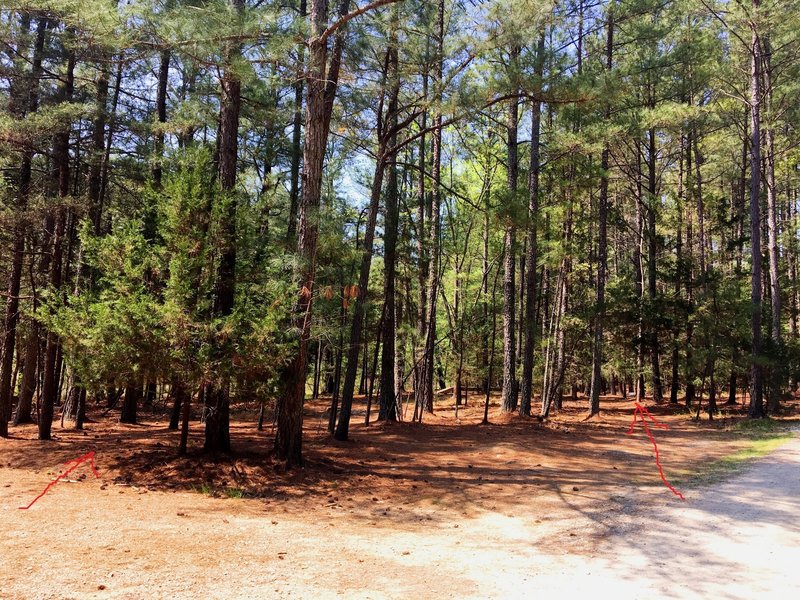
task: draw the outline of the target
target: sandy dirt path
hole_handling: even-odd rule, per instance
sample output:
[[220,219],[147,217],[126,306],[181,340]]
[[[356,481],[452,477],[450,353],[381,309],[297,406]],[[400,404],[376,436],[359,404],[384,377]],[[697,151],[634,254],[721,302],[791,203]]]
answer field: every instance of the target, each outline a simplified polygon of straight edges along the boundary
[[221,499],[190,492],[159,492],[88,478],[61,483],[28,511],[20,510],[56,473],[0,468],[0,598],[454,598],[575,597],[652,598],[800,598],[800,439],[796,439],[724,484],[686,491],[687,503],[679,502],[663,487],[612,486],[595,491],[574,486],[524,491],[511,509],[461,505],[453,497],[348,502],[346,485],[333,498],[293,501]]
[[[691,490],[685,504],[662,499],[618,519],[612,535],[599,549],[600,558],[591,570],[623,597],[655,598],[784,599],[800,597],[800,438],[796,432],[794,438],[771,455],[749,466],[746,471],[722,484]],[[584,580],[590,569],[585,568],[566,577],[556,578],[550,583],[557,589],[575,579]]]
[[[514,596],[535,583],[542,573],[570,567],[573,557],[590,557],[607,527],[592,520],[592,510],[608,514],[608,506],[591,506],[602,499],[574,494],[570,510],[560,496],[520,498],[519,517],[488,511],[472,511],[466,516],[453,507],[427,501],[398,506],[378,501],[348,510],[337,503],[318,508],[313,518],[281,503],[267,504],[257,500],[214,499],[197,493],[148,492],[128,486],[106,485],[90,480],[62,484],[27,511],[19,510],[20,501],[43,482],[39,476],[17,477],[11,487],[26,493],[4,493],[0,499],[0,526],[4,533],[0,546],[4,598],[403,598],[478,598]],[[537,513],[528,512],[535,502]]]

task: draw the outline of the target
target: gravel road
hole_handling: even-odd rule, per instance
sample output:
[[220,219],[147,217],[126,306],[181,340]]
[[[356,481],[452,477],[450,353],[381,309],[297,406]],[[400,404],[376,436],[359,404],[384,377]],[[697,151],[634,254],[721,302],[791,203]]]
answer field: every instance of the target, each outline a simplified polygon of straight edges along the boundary
[[540,593],[546,589],[558,594],[588,594],[602,590],[605,598],[695,598],[723,600],[743,599],[800,598],[800,437],[796,437],[771,455],[751,465],[742,473],[723,483],[688,491],[686,503],[664,494],[664,498],[641,509],[631,507],[609,523],[610,533],[598,547],[594,557],[582,562],[572,558],[555,572],[538,577],[530,589]]

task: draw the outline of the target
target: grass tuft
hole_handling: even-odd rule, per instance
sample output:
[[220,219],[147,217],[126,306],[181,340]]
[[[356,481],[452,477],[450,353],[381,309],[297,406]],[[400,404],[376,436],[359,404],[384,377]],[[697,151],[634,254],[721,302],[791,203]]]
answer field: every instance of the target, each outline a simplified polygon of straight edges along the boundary
[[237,488],[226,488],[224,494],[229,498],[240,499],[245,497],[245,493],[244,490]]
[[776,436],[782,437],[789,434],[791,428],[797,425],[797,422],[790,422],[768,418],[756,419],[748,419],[737,421],[730,430],[739,433],[745,434],[756,439],[765,437],[768,438]]
[[246,493],[243,489],[230,487],[226,487],[221,491],[210,484],[204,483],[199,486],[192,486],[192,491],[213,497],[218,498],[223,496],[234,499],[246,498]]
[[720,482],[740,472],[754,461],[771,453],[792,439],[793,433],[787,428],[770,430],[757,428],[749,429],[750,426],[745,426],[745,430],[750,434],[758,434],[752,436],[748,435],[749,441],[745,447],[729,455],[702,465],[694,473],[688,474],[675,481],[675,486],[696,487]]

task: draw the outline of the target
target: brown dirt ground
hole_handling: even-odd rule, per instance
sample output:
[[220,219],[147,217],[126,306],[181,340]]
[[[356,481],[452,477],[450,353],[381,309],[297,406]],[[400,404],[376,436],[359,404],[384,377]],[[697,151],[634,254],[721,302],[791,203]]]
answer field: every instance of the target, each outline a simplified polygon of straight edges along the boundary
[[[503,575],[483,564],[535,548],[537,556],[590,556],[613,527],[615,515],[629,512],[641,503],[670,494],[658,478],[651,445],[639,425],[634,436],[625,435],[634,410],[631,399],[604,397],[601,417],[584,422],[585,401],[568,402],[548,423],[501,413],[494,398],[489,425],[480,425],[484,406],[475,395],[455,419],[453,401],[439,401],[435,415],[425,415],[423,424],[364,422],[363,398],[354,408],[350,442],[334,442],[327,434],[326,399],[308,403],[305,425],[305,468],[287,471],[271,457],[271,428],[258,433],[245,406],[231,425],[234,454],[216,458],[202,455],[202,427],[193,422],[188,457],[176,457],[177,433],[168,430],[163,414],[144,413],[140,425],[123,425],[95,410],[83,433],[55,426],[53,442],[37,442],[35,425],[14,428],[10,439],[0,441],[0,559],[0,571],[8,578],[0,598],[153,597],[397,597],[409,594],[425,597],[503,597]],[[668,479],[681,480],[708,461],[725,456],[746,444],[746,438],[731,427],[744,416],[740,407],[725,408],[716,421],[695,421],[681,408],[649,406],[651,413],[670,427],[668,431],[653,429]],[[26,511],[16,510],[34,498],[72,459],[94,449],[101,480],[92,478],[88,467],[81,467]],[[791,401],[788,419],[798,412],[798,401]]]

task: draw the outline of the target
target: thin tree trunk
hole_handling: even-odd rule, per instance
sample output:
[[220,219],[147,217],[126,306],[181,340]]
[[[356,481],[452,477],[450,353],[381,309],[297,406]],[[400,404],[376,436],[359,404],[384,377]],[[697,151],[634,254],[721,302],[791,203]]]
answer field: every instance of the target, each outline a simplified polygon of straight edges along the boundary
[[[537,244],[537,223],[539,208],[540,140],[541,101],[536,99],[531,102],[532,115],[531,134],[531,153],[528,186],[529,195],[528,202],[528,223],[526,257],[526,279],[524,323],[525,335],[521,389],[520,415],[530,417],[533,386],[533,372],[535,361],[536,303],[536,285],[538,249]],[[537,45],[536,74],[540,79],[543,75],[545,42],[544,31],[542,32]]]
[[[516,268],[516,225],[510,217],[505,229],[504,241],[503,315],[503,366],[502,411],[509,412],[516,410],[518,402],[516,371]],[[518,139],[519,98],[515,95],[509,102],[507,121],[507,157],[508,188],[512,205],[516,200],[518,177]],[[515,63],[519,54],[519,47],[512,50],[511,63]]]
[[[158,85],[157,87],[156,106],[157,120],[159,124],[163,125],[167,120],[167,91],[171,53],[169,49],[163,49],[160,54],[159,59]],[[156,132],[155,137],[155,158],[152,170],[153,185],[156,190],[161,189],[162,183],[162,165],[164,149],[165,135],[163,128],[159,128]],[[107,88],[107,78],[106,80],[106,90]]]
[[41,343],[39,327],[36,321],[31,321],[28,335],[25,346],[25,352],[24,363],[25,367],[22,378],[18,405],[14,417],[14,425],[32,422],[32,410],[33,398],[36,392],[39,351]]
[[[762,273],[760,201],[761,151],[760,113],[761,101],[760,86],[761,44],[755,23],[752,24],[750,99],[750,122],[751,130],[750,157],[751,161],[750,186],[751,254],[752,261],[751,278],[751,333],[752,337],[751,350],[751,385],[749,413],[750,418],[760,418],[764,416],[763,392],[762,343],[761,325],[762,315],[762,294],[761,285]],[[752,0],[752,7],[757,10],[761,0]]]
[[[0,367],[0,437],[7,437],[13,393],[12,380],[13,358],[17,334],[17,325],[19,321],[19,297],[24,259],[26,228],[24,221],[18,216],[19,221],[14,224],[12,246],[12,259],[7,290],[6,306],[3,331],[2,360]],[[11,94],[8,112],[18,118],[25,114],[32,114],[38,111],[39,83],[42,73],[42,64],[48,19],[40,17],[37,22],[36,35],[32,56],[32,68],[27,85],[21,86],[19,82],[15,83],[16,93]],[[17,209],[20,213],[27,208],[32,177],[33,149],[27,146],[23,151],[17,183]],[[24,385],[14,418],[15,424],[31,421],[31,400],[33,394],[25,395]],[[37,344],[34,348],[38,349],[38,326],[32,320],[30,336],[34,336]],[[30,363],[26,362],[26,372],[30,368],[34,377],[36,372],[36,357]],[[29,26],[29,17],[23,17],[28,20],[23,29],[27,32]],[[28,358],[27,345],[24,358]]]
[[371,370],[371,375],[368,381],[366,393],[366,407],[364,423],[367,427],[370,423],[374,389],[375,377],[378,367],[378,362],[381,355],[381,347],[385,331],[384,327],[387,317],[387,312],[388,306],[384,304],[378,325]]
[[191,405],[191,393],[189,393],[188,389],[184,389],[182,403],[182,419],[181,432],[178,452],[179,456],[184,456],[187,452],[189,424]]
[[491,294],[492,300],[491,318],[492,322],[491,330],[489,358],[488,377],[490,384],[485,388],[484,411],[482,423],[485,425],[489,423],[488,417],[491,389],[491,384],[493,373],[493,368],[495,360],[495,348],[497,328],[496,315],[496,297],[498,278],[499,280],[500,269],[497,269],[495,276]]
[[[609,143],[605,142],[601,157],[601,179],[598,205],[598,234],[596,299],[593,346],[592,372],[589,408],[589,417],[600,413],[600,401],[601,371],[603,356],[603,325],[605,309],[605,283],[607,263],[607,215],[610,155]],[[612,70],[614,25],[614,3],[612,2],[608,10],[607,38],[606,43],[606,62],[605,69],[608,74]],[[610,119],[610,104],[606,104],[605,113],[606,120]]]
[[320,387],[321,369],[323,346],[321,338],[317,344],[317,350],[314,371],[312,397],[312,399],[318,399]]
[[[396,296],[396,276],[397,246],[399,223],[398,174],[395,157],[393,155],[388,166],[389,170],[385,198],[384,238],[384,317],[381,329],[382,345],[379,420],[397,421],[396,379],[397,343],[397,316],[400,311],[400,301]],[[391,87],[390,100],[387,117],[389,132],[389,146],[394,147],[397,143],[397,98],[399,94],[399,60],[396,36],[393,29],[389,48],[387,76]],[[398,26],[396,20],[392,26]]]
[[[677,229],[675,278],[674,299],[676,304],[680,301],[681,291],[681,282],[683,267],[683,205],[685,189],[684,184],[684,159],[683,146],[685,137],[681,134],[680,141],[678,183],[676,212],[678,220],[676,229]],[[673,332],[672,348],[670,396],[670,404],[678,404],[680,358],[678,321],[676,321]]]
[[[775,136],[774,125],[770,120],[772,116],[772,86],[771,47],[768,35],[763,37],[763,95],[768,117],[764,134],[764,154],[767,201],[767,217],[769,270],[771,313],[771,346],[778,357],[781,355],[782,342],[781,325],[781,293],[779,271],[779,259],[777,210],[777,191],[775,175]],[[767,409],[770,414],[774,414],[780,408],[780,397],[784,370],[774,362],[770,370],[770,379],[767,400]]]
[[[686,384],[685,405],[690,408],[696,394],[695,376],[695,369],[693,361],[693,351],[694,323],[692,319],[686,319],[686,369],[685,378]],[[690,315],[694,308],[694,289],[692,261],[689,261],[688,266],[684,271],[687,302]],[[688,201],[686,207],[686,238],[687,254],[691,259],[693,255],[694,241],[694,235],[692,213]],[[687,176],[692,173],[692,163],[693,134],[691,130],[688,134],[686,149],[686,166]],[[688,199],[693,192],[687,185],[686,195]]]
[[636,279],[635,283],[638,305],[636,370],[635,398],[637,402],[641,402],[645,397],[644,364],[646,339],[644,322],[645,316],[645,288],[643,262],[643,244],[645,239],[643,210],[644,206],[644,198],[642,180],[643,176],[640,144],[637,140],[636,145],[636,244],[634,248],[633,259]]
[[[70,130],[68,126],[64,131],[59,132],[54,136],[53,151],[53,179],[58,192],[58,207],[56,205],[52,238],[49,283],[51,290],[57,291],[61,288],[62,278],[63,240],[66,224],[66,199],[70,192],[70,179],[69,146]],[[43,372],[41,403],[39,423],[39,440],[51,440],[53,413],[58,394],[59,385],[56,370],[60,344],[56,333],[48,332]],[[68,51],[66,72],[63,79],[59,80],[59,98],[61,102],[70,102],[73,97],[75,58],[74,52]]]
[[117,72],[115,78],[114,90],[111,103],[110,114],[111,120],[107,129],[106,144],[102,160],[100,180],[100,187],[98,204],[93,219],[94,232],[98,237],[102,232],[102,224],[104,201],[108,187],[110,158],[114,135],[114,121],[119,103],[124,63],[120,56],[117,68]]
[[[420,136],[419,153],[419,175],[417,191],[416,244],[417,248],[418,264],[419,297],[417,315],[417,331],[420,347],[414,349],[414,387],[415,409],[424,405],[424,364],[425,342],[427,323],[427,287],[429,271],[428,250],[425,241],[426,206],[427,202],[426,185],[426,136],[424,132],[427,126],[427,111],[423,110],[420,119],[420,127],[424,133]],[[424,72],[422,80],[422,98],[425,103],[428,98],[428,74]]]
[[[300,196],[300,177],[302,153],[301,143],[303,119],[303,103],[304,81],[303,75],[305,56],[305,44],[300,42],[297,46],[297,80],[294,85],[294,109],[292,139],[292,148],[290,172],[290,201],[287,232],[287,246],[296,243],[298,201]],[[303,20],[307,17],[307,0],[299,0],[298,17]]]
[[337,420],[341,387],[341,379],[344,349],[344,331],[347,321],[347,292],[348,286],[344,286],[343,291],[343,300],[340,309],[338,345],[335,353],[334,360],[333,386],[331,392],[331,405],[329,413],[328,432],[333,435]]
[[365,305],[374,244],[374,237],[384,174],[386,164],[384,156],[385,144],[382,143],[375,169],[364,240],[361,250],[362,254],[359,278],[358,290],[351,327],[342,397],[341,408],[333,438],[342,441],[348,440],[349,425],[357,372],[361,353],[361,340],[365,317]]
[[444,0],[439,0],[437,9],[436,40],[436,62],[434,72],[434,104],[437,106],[433,121],[432,168],[431,176],[432,182],[432,192],[429,233],[429,269],[427,287],[427,307],[423,371],[422,410],[433,413],[433,384],[435,364],[434,356],[437,336],[436,319],[439,287],[440,245],[441,218],[440,220],[441,194],[442,121],[441,104],[443,94],[444,36],[445,19]]
[[[648,133],[648,200],[647,204],[648,224],[648,294],[651,310],[656,310],[657,292],[657,266],[656,205],[658,200],[656,174],[656,135],[655,130],[651,128]],[[663,402],[663,392],[660,368],[660,346],[657,327],[654,321],[650,326],[650,347],[653,394],[653,401],[658,402]]]

